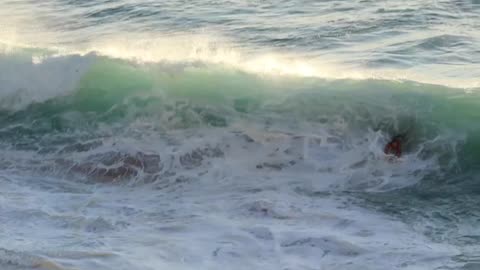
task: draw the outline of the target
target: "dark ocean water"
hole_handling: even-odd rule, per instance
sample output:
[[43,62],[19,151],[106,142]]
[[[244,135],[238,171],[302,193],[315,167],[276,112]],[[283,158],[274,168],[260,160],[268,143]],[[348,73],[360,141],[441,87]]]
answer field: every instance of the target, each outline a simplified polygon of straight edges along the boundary
[[[476,1],[135,1],[93,1],[49,0],[45,1],[1,1],[0,12],[0,266],[9,269],[480,269],[479,195],[480,191],[480,111],[480,2]],[[403,157],[397,159],[383,154],[384,145],[395,134],[406,134]]]

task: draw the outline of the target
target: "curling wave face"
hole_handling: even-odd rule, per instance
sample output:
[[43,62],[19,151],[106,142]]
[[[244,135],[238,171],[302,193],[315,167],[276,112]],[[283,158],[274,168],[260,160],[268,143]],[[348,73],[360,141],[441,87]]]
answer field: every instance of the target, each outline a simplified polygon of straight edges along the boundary
[[[11,159],[12,151],[28,151],[36,155],[42,155],[41,171],[75,172],[109,181],[140,176],[144,160],[136,160],[138,167],[131,164],[118,167],[125,157],[132,158],[147,153],[123,153],[144,145],[151,151],[151,145],[159,145],[154,154],[168,164],[158,164],[167,175],[186,168],[182,164],[182,155],[187,155],[199,167],[202,160],[222,156],[222,161],[237,165],[239,173],[254,167],[258,173],[267,170],[326,175],[325,189],[333,187],[388,190],[416,184],[427,176],[445,177],[461,168],[468,171],[478,154],[476,136],[479,127],[473,121],[476,117],[477,92],[418,83],[380,80],[334,80],[250,73],[224,65],[198,62],[190,63],[138,63],[94,55],[48,56],[47,52],[34,52],[23,50],[2,56],[2,91],[0,103],[3,110],[1,135],[3,147],[9,151],[5,159]],[[382,147],[391,135],[407,133],[406,154],[398,164],[390,162],[383,156]],[[103,168],[81,163],[103,154],[110,157],[100,157],[99,164],[103,158],[117,160],[105,162],[115,168]],[[205,136],[198,144],[192,143],[191,136]],[[29,163],[13,162],[20,167],[31,167]],[[255,150],[257,158],[253,159],[247,154]],[[64,160],[74,152],[75,159]],[[157,169],[154,178],[162,173]],[[128,143],[121,140],[134,140]]]
[[[478,220],[480,139],[479,100],[478,2],[472,1],[379,1],[374,3],[331,1],[260,1],[191,1],[179,10],[177,1],[70,1],[48,0],[35,3],[31,1],[2,1],[0,9],[0,269],[33,269],[270,269],[477,269],[479,264]],[[392,135],[407,134],[403,157],[397,159],[384,155],[383,148]]]

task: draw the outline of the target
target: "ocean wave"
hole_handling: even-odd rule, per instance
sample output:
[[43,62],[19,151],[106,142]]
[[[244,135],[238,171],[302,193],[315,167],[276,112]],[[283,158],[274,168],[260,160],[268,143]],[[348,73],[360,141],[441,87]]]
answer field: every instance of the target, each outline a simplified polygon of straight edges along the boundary
[[[4,169],[31,170],[80,176],[89,180],[107,182],[133,179],[150,182],[159,179],[187,179],[193,174],[206,173],[219,162],[232,162],[242,164],[240,171],[253,169],[259,174],[281,172],[310,175],[321,175],[324,179],[321,189],[336,189],[386,191],[416,184],[426,178],[442,179],[461,169],[469,168],[480,152],[476,151],[478,126],[471,124],[476,116],[477,92],[405,81],[371,80],[328,80],[311,77],[261,75],[219,64],[199,62],[181,63],[138,63],[91,54],[83,56],[37,56],[38,62],[32,64],[31,59],[16,54],[3,56],[14,66],[25,65],[23,76],[12,72],[1,81],[5,90],[0,98],[2,106],[0,135],[4,152]],[[389,137],[399,133],[408,133],[404,157],[397,163],[389,162],[381,150]],[[159,157],[154,171],[147,168],[143,157]],[[256,159],[242,160],[254,149],[258,151]],[[117,161],[106,164],[101,160],[112,158]],[[27,158],[21,153],[33,153]]]

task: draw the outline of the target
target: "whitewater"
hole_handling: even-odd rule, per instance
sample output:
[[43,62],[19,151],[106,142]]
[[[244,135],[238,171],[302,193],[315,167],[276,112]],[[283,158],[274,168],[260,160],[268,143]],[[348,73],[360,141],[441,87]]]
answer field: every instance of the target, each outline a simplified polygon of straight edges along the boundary
[[[13,270],[36,269],[43,270],[272,269],[295,270],[480,269],[480,121],[480,2],[475,0],[357,1],[269,0],[265,1],[95,0],[1,0],[0,5],[0,269]],[[407,134],[403,156],[397,158],[384,154],[384,145],[396,134]]]

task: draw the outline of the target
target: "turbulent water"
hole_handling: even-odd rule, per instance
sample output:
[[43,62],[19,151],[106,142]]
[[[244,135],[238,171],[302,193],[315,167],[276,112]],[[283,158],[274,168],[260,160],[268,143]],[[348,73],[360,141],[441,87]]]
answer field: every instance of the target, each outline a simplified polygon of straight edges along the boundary
[[[97,0],[1,0],[0,5],[0,269],[131,269],[309,269],[327,270],[386,269],[480,269],[480,109],[480,2],[476,0],[358,1],[269,0],[265,1]],[[407,134],[401,159],[383,154],[384,145],[395,134]]]

